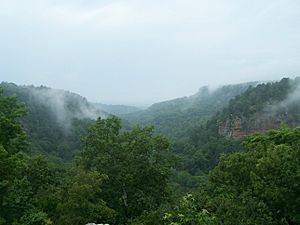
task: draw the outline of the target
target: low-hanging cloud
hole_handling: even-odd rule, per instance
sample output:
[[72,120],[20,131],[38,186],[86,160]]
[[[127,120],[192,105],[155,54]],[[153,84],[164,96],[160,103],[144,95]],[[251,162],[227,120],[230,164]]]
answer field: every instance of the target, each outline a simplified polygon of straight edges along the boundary
[[99,117],[106,117],[107,113],[98,109],[97,109],[92,105],[84,98],[77,94],[66,91],[54,89],[43,87],[32,87],[28,88],[31,98],[33,98],[35,102],[47,108],[54,116],[59,124],[67,130],[71,127],[73,119],[95,119]]
[[266,105],[263,111],[264,113],[262,116],[265,118],[272,118],[272,116],[279,117],[276,119],[280,119],[281,115],[282,117],[283,115],[282,122],[286,122],[287,118],[291,116],[295,116],[300,113],[300,77],[298,77],[293,80],[291,78],[289,81],[289,86],[290,86],[289,90],[285,90],[287,91],[287,95],[285,96],[283,100],[276,102],[270,102],[272,103]]
[[276,108],[281,109],[287,109],[292,106],[297,106],[300,110],[300,77],[297,77],[295,82],[290,85],[292,85],[292,89],[288,94],[286,98],[276,106]]

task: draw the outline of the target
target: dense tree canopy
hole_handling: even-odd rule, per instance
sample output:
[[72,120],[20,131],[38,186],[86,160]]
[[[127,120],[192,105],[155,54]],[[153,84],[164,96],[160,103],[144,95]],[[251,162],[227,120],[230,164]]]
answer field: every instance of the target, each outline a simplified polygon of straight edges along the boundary
[[114,117],[106,119],[98,119],[95,125],[91,127],[87,135],[83,140],[83,150],[81,153],[80,163],[88,170],[95,170],[108,176],[107,180],[103,186],[103,197],[110,207],[116,209],[118,213],[119,223],[135,217],[139,215],[145,210],[155,209],[166,200],[168,196],[167,189],[167,179],[169,175],[172,164],[172,159],[170,156],[168,140],[160,136],[153,136],[153,128],[136,128],[127,132],[120,132],[121,127],[119,118]]
[[[15,95],[4,95],[0,89],[0,224],[25,225],[79,225],[91,222],[100,223],[138,225],[238,225],[295,225],[300,224],[299,210],[300,194],[300,128],[291,129],[285,126],[267,133],[254,134],[235,140],[223,136],[220,132],[220,125],[223,119],[227,120],[236,117],[248,118],[250,122],[270,111],[266,110],[278,103],[270,118],[287,118],[290,126],[299,125],[299,97],[294,95],[291,101],[285,101],[286,97],[293,96],[289,92],[297,90],[297,79],[292,82],[286,78],[278,82],[258,85],[249,89],[229,102],[229,106],[200,125],[179,119],[187,129],[181,131],[185,133],[171,144],[167,138],[156,134],[152,127],[140,127],[130,128],[126,122],[126,129],[122,128],[121,120],[114,116],[103,119],[92,120],[73,117],[66,131],[51,119],[52,113],[34,101],[27,106],[20,103]],[[77,108],[76,101],[71,97],[68,105],[71,115]],[[23,118],[26,112],[32,114]],[[176,116],[169,121],[176,121]],[[176,133],[177,126],[173,124]],[[28,132],[29,139],[25,138]]]
[[48,177],[36,168],[30,167],[31,163],[37,162],[34,158],[30,159],[22,152],[27,146],[25,134],[19,121],[19,118],[26,112],[25,107],[18,102],[16,96],[2,97],[2,90],[0,90],[0,109],[1,107],[0,116],[0,224],[52,224],[46,213],[39,209],[37,205],[37,191],[43,189],[43,186],[39,186],[39,182],[35,183],[34,177],[40,177],[46,182]]
[[245,143],[246,151],[235,153],[222,157],[217,167],[211,171],[209,178],[209,182],[205,207],[214,212],[222,224],[300,224],[299,212],[300,206],[300,150],[300,128],[292,129],[282,128],[266,134],[258,134],[247,137]]
[[23,149],[26,145],[26,139],[25,134],[19,121],[20,117],[24,115],[26,111],[25,106],[21,104],[17,101],[17,97],[15,95],[7,97],[3,96],[3,91],[0,87],[0,143],[5,150],[12,154],[17,152]]

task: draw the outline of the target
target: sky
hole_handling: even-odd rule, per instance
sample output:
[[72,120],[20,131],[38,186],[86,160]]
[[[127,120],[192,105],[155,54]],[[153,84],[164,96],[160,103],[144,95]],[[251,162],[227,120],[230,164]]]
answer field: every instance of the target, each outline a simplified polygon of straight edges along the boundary
[[209,85],[214,87],[225,84],[231,84],[257,80],[275,80],[285,77],[293,77],[300,76],[300,0],[294,0],[114,0],[0,0],[0,80],[22,84],[42,85],[72,91],[86,97],[89,101],[116,104],[146,105],[156,102],[193,94],[202,86]]

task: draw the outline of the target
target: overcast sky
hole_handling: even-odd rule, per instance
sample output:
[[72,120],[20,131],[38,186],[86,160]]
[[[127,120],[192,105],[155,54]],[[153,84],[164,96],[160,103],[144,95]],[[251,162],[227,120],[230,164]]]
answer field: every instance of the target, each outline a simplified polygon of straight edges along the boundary
[[291,77],[300,76],[300,0],[294,0],[116,0],[0,0],[0,80],[24,84],[45,85],[78,93],[92,101],[117,104],[145,104],[193,94],[203,85],[217,85],[257,80],[274,80],[285,76]]

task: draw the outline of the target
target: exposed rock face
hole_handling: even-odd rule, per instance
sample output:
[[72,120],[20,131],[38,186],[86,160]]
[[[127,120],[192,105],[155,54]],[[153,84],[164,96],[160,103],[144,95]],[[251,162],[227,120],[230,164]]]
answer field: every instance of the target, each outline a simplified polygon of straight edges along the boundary
[[294,114],[289,114],[285,113],[285,114],[276,115],[268,114],[264,114],[256,115],[249,119],[242,117],[237,116],[233,118],[229,118],[224,121],[219,121],[219,126],[218,133],[223,136],[230,139],[239,139],[249,134],[260,132],[265,132],[269,130],[278,128],[283,125],[287,125],[287,126],[292,128],[300,125],[300,113]]
[[246,135],[247,134],[246,127],[246,123],[243,119],[243,118],[236,117],[232,119],[227,119],[223,122],[220,122],[219,125],[219,129],[218,133],[221,135],[226,137],[227,138],[237,139],[242,137]]
[[228,138],[237,139],[249,134],[257,132],[265,132],[271,129],[276,129],[283,125],[286,125],[292,128],[300,125],[300,79],[298,78],[291,80],[287,78],[283,78],[282,81],[257,85],[256,87],[251,87],[245,92],[229,102],[228,107],[223,110],[217,118],[219,118],[218,127],[219,134]]

